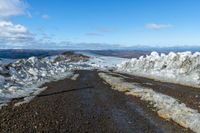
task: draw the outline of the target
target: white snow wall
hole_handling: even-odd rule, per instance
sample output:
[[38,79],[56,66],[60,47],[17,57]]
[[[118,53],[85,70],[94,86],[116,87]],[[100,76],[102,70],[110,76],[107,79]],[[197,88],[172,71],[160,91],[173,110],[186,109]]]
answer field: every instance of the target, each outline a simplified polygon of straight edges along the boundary
[[117,66],[117,71],[122,72],[123,72],[134,75],[139,76],[151,78],[162,81],[169,82],[177,83],[190,86],[196,87],[200,88],[200,53],[198,52],[192,54],[191,52],[182,52],[178,53],[170,52],[168,55],[162,54],[159,55],[157,52],[152,52],[151,54],[146,56],[146,57],[141,56],[139,59],[134,58],[122,63]]

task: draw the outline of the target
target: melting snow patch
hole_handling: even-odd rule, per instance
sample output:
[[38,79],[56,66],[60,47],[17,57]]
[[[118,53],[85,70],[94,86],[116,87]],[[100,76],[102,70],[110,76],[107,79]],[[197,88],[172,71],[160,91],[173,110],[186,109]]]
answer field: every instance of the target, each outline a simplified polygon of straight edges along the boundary
[[120,91],[124,91],[126,95],[132,95],[138,97],[142,98],[140,99],[142,100],[150,102],[157,110],[158,115],[163,118],[170,120],[172,120],[182,126],[186,128],[188,128],[197,133],[200,133],[200,113],[197,112],[199,111],[186,107],[187,106],[183,103],[179,103],[177,99],[174,98],[167,95],[162,94],[154,91],[152,89],[143,87],[138,85],[134,83],[128,83],[124,81],[123,80],[123,79],[118,77],[114,77],[105,73],[99,73],[99,76],[104,80],[111,85],[113,89]]
[[43,91],[48,87],[44,87],[42,88],[37,88],[39,89],[32,94],[32,95],[25,97],[23,101],[15,103],[14,107],[15,106],[19,106],[23,104],[28,103],[32,100]]
[[79,74],[74,74],[71,78],[71,80],[76,80],[79,76]]

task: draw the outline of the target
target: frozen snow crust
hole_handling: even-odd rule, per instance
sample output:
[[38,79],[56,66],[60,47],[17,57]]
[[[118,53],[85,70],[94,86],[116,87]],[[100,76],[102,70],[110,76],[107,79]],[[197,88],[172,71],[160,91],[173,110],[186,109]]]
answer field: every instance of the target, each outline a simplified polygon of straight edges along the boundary
[[199,114],[197,110],[192,109],[188,107],[183,103],[179,103],[177,99],[154,91],[150,88],[143,87],[139,85],[136,83],[130,83],[123,81],[124,80],[118,77],[115,77],[105,73],[99,73],[99,76],[112,86],[112,88],[118,91],[122,91],[126,93],[124,94],[135,96],[141,98],[141,100],[147,101],[155,107],[159,116],[166,119],[171,120],[186,128],[188,128],[197,133],[200,133],[200,112]]
[[117,71],[123,72],[139,76],[151,78],[158,80],[170,82],[177,83],[185,85],[197,87],[199,88],[200,86],[200,53],[198,52],[192,54],[191,52],[186,52],[176,53],[170,52],[168,55],[162,54],[159,55],[157,52],[152,52],[151,54],[146,56],[146,57],[141,56],[139,59],[134,58],[130,60],[118,65],[117,67]]

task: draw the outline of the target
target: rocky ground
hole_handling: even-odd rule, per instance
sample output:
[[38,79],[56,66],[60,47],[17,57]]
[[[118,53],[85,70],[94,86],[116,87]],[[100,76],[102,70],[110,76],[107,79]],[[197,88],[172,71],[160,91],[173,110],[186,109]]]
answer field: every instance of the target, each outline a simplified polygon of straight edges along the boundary
[[[191,132],[190,130],[182,128],[182,127],[170,121],[163,120],[155,113],[151,107],[147,106],[148,104],[135,97],[127,96],[120,92],[111,89],[109,85],[102,81],[98,76],[98,71],[76,71],[80,74],[77,80],[66,79],[45,84],[48,88],[29,103],[14,107],[13,104],[19,101],[14,101],[9,104],[9,106],[3,107],[0,111],[0,133],[21,132],[90,132],[107,132],[116,132],[123,133],[121,132],[152,133],[178,133]],[[133,78],[128,80],[134,80]]]

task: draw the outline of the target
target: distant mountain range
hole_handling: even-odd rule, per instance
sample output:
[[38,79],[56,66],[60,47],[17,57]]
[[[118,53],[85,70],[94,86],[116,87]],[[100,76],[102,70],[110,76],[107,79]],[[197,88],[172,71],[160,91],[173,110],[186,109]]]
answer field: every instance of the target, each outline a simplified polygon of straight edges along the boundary
[[37,50],[21,49],[9,49],[5,50],[1,49],[0,52],[0,58],[18,59],[23,58],[28,58],[34,56],[43,58],[41,57],[44,57],[54,55],[60,54],[64,52],[63,50]]
[[130,51],[134,50],[139,51],[150,51],[165,52],[171,52],[169,51],[177,52],[181,52],[188,51],[195,52],[200,51],[200,46],[170,46],[166,47],[168,46],[163,47],[155,46],[148,46],[136,45],[138,46],[124,47],[120,48],[120,50],[126,50]]
[[74,50],[65,49],[61,50],[48,50],[26,49],[0,49],[0,58],[18,59],[21,58],[28,58],[32,56],[35,56],[40,58],[48,56],[60,54],[66,51],[85,51],[92,52],[96,54],[104,55],[109,56],[116,56],[128,58],[133,57],[137,57],[146,54],[148,54],[153,51],[157,51],[159,53],[164,52],[162,53],[167,53],[172,51],[175,52],[182,52],[187,51],[196,52],[200,51],[200,46],[194,46],[188,47],[190,46],[178,47],[157,47],[139,46],[135,46],[133,47],[119,47],[113,48],[115,47],[105,50],[78,50],[80,49]]

